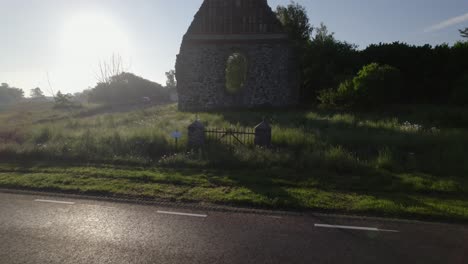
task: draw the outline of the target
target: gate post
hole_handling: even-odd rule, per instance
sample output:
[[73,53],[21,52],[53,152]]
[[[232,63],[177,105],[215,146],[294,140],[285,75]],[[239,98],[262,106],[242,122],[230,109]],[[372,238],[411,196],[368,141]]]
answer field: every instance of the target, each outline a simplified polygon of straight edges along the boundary
[[188,146],[192,148],[197,148],[202,147],[205,143],[205,128],[203,124],[198,120],[197,120],[188,126]]
[[271,132],[271,127],[265,120],[255,127],[255,137],[254,142],[256,146],[267,147],[271,146],[271,141],[272,137]]

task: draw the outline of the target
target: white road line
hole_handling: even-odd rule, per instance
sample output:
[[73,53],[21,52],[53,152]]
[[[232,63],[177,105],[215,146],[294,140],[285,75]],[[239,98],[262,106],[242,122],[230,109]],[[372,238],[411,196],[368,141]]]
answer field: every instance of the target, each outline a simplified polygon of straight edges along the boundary
[[157,213],[162,214],[178,215],[183,216],[200,217],[205,218],[208,216],[204,214],[195,214],[187,213],[177,212],[161,211],[158,210]]
[[51,200],[47,200],[37,199],[33,201],[36,201],[34,202],[50,203],[62,204],[73,205],[76,203],[72,202],[61,201]]
[[400,232],[396,230],[388,230],[376,228],[366,227],[349,226],[335,225],[317,224],[315,224],[315,227],[324,228],[344,229],[359,230],[367,231],[380,232]]

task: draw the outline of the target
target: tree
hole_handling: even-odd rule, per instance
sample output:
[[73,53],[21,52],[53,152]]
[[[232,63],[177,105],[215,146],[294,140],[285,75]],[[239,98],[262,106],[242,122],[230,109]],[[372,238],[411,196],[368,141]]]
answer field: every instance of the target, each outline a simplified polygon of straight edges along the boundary
[[114,54],[106,61],[100,61],[98,65],[98,73],[96,74],[96,78],[99,84],[100,83],[105,83],[109,84],[110,83],[113,76],[117,76],[123,73],[128,70],[124,65],[124,63],[122,57],[118,54]]
[[55,108],[69,108],[74,106],[73,102],[72,101],[73,96],[70,94],[64,94],[60,92],[62,91],[58,91],[55,97]]
[[352,44],[338,40],[334,37],[334,33],[329,32],[325,24],[321,23],[315,30],[308,49],[304,56],[306,60],[304,72],[304,92],[302,98],[304,104],[312,104],[316,102],[317,96],[321,91],[330,89],[336,87],[342,82],[355,74],[358,70],[360,66],[358,52],[356,46]]
[[295,52],[298,59],[299,77],[301,79],[300,88],[300,97],[303,98],[306,93],[305,89],[306,89],[304,81],[305,70],[307,61],[306,55],[310,44],[311,35],[314,29],[312,25],[310,25],[309,18],[305,7],[292,1],[288,6],[278,6],[276,10],[276,15],[279,20],[290,37],[292,41]]
[[175,70],[171,70],[165,73],[167,79],[166,82],[166,87],[171,89],[175,89],[177,86],[177,84]]
[[323,44],[328,42],[332,43],[337,41],[336,40],[334,36],[334,32],[329,32],[328,27],[322,22],[318,28],[316,28],[314,36],[312,38],[312,42]]
[[[346,80],[352,79],[361,68],[374,62],[383,65],[389,65],[399,70],[401,75],[400,94],[393,102],[400,104],[416,103],[429,104],[446,104],[453,101],[453,93],[460,93],[460,81],[468,68],[468,41],[457,42],[452,46],[445,44],[434,46],[428,45],[416,46],[398,42],[373,44],[362,50],[358,50],[356,45],[343,41],[337,40],[335,36],[323,23],[318,27],[311,27],[305,8],[294,2],[286,6],[277,6],[276,15],[292,39],[297,55],[297,60],[300,68],[301,88],[301,103],[305,105],[315,104],[320,94],[320,101],[329,98],[341,100],[340,98],[333,98],[333,92]],[[460,31],[462,38],[468,38],[468,27]],[[349,85],[341,85],[341,87],[348,87]]]
[[90,86],[89,88],[84,90],[81,92],[77,92],[73,94],[73,97],[75,101],[82,103],[88,103],[92,89]]
[[465,30],[459,30],[460,33],[463,38],[468,38],[468,28],[463,29]]
[[129,104],[140,103],[143,98],[148,99],[154,102],[169,102],[169,89],[166,89],[161,85],[130,73],[125,72],[118,75],[110,77],[109,81],[99,83],[90,91],[89,96],[90,102],[109,104],[113,105],[118,104]]
[[384,104],[392,104],[396,102],[401,93],[401,77],[400,72],[397,68],[387,65],[380,65],[376,63],[372,63],[363,67],[354,78],[346,80],[339,85],[337,90],[331,89],[320,92],[318,99],[324,104],[334,106],[374,107]]
[[292,39],[296,42],[296,45],[301,46],[305,44],[310,40],[313,28],[310,24],[308,16],[305,7],[292,1],[289,5],[285,6],[277,6],[276,13],[277,17],[282,24],[285,29],[289,34]]
[[19,101],[24,98],[24,91],[21,89],[13,87],[11,87],[6,83],[2,83],[0,86],[0,104],[6,104],[13,103]]
[[30,96],[33,98],[43,98],[45,97],[43,92],[42,91],[39,87],[37,87],[35,88],[30,90]]
[[176,101],[178,100],[177,89],[177,85],[176,74],[175,70],[171,70],[165,73],[167,78],[166,83],[166,88],[168,91],[169,95],[169,99],[172,101]]
[[374,44],[359,52],[359,56],[361,61],[361,66],[375,62],[390,65],[397,68],[401,71],[402,83],[402,93],[398,103],[403,104],[413,103],[426,104],[446,104],[450,102],[451,98],[452,90],[456,88],[457,82],[465,73],[468,68],[468,42],[459,41],[452,46],[445,44],[434,46],[429,45],[417,46],[399,42]]
[[400,72],[397,68],[387,65],[380,65],[376,63],[372,63],[363,67],[352,81],[355,97],[355,103],[360,106],[373,106],[391,103],[395,103],[401,93],[400,94],[401,84],[401,76]]

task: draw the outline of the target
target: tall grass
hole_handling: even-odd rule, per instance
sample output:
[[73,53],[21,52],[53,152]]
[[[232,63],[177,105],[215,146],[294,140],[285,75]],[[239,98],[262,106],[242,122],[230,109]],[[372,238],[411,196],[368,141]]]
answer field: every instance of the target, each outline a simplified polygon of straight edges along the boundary
[[[152,166],[220,168],[290,168],[303,171],[321,169],[344,174],[374,173],[378,171],[391,171],[401,173],[425,173],[438,176],[466,176],[468,172],[468,147],[468,129],[462,125],[464,116],[451,126],[435,117],[445,115],[429,115],[422,110],[390,113],[344,113],[337,111],[250,111],[199,113],[199,117],[208,127],[230,127],[251,128],[266,116],[273,126],[273,149],[236,146],[211,146],[200,152],[185,149],[188,125],[196,119],[196,114],[178,112],[175,105],[156,107],[119,112],[114,109],[110,112],[93,107],[73,112],[59,112],[46,105],[29,105],[7,110],[0,114],[0,158],[20,161],[33,160],[92,162],[126,162]],[[183,131],[183,137],[177,150],[170,133],[175,130]],[[421,113],[420,122],[416,122],[417,113]],[[448,115],[458,115],[449,108]],[[438,127],[442,122],[444,126]]]

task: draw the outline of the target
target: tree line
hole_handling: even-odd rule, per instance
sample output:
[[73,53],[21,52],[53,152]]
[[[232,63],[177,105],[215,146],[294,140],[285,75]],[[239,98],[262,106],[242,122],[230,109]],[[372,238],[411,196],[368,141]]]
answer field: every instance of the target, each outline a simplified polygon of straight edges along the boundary
[[24,92],[22,89],[14,87],[10,87],[7,83],[2,83],[0,86],[0,104],[8,104],[12,103],[17,102],[24,98]]
[[94,103],[115,104],[121,104],[145,102],[160,103],[170,102],[170,94],[171,90],[157,83],[147,80],[132,73],[123,72],[110,77],[108,81],[104,82],[100,82],[92,89],[88,91],[88,97],[89,101]]
[[99,70],[96,77],[98,82],[95,87],[85,90],[81,93],[75,94],[75,98],[79,98],[81,101],[85,101],[95,103],[111,105],[134,104],[142,103],[155,104],[169,103],[173,100],[172,96],[176,93],[176,89],[177,83],[175,77],[175,71],[173,70],[166,72],[167,81],[165,86],[155,82],[148,80],[129,72],[127,67],[125,67],[122,57],[119,55],[113,54],[108,61],[101,61],[99,64]]
[[[355,45],[344,41],[337,40],[324,24],[317,27],[311,26],[305,7],[293,2],[286,6],[278,6],[276,10],[277,16],[291,37],[297,54],[301,70],[301,103],[305,105],[320,104],[328,104],[346,106],[367,106],[377,104],[447,104],[468,105],[468,41],[460,41],[451,46],[447,44],[417,46],[399,42],[373,44],[362,50]],[[468,29],[460,30],[461,37],[468,38]]]
[[[147,80],[132,73],[121,71],[107,77],[99,80],[95,87],[74,94],[66,93],[59,91],[55,93],[52,88],[50,91],[51,97],[47,98],[41,88],[38,87],[30,90],[30,98],[27,100],[38,101],[54,100],[55,104],[55,108],[75,108],[80,107],[81,103],[94,103],[112,105],[143,103],[165,103],[173,101],[173,97],[176,92],[177,83],[175,77],[175,70],[166,72],[167,81],[166,86]],[[0,87],[0,104],[11,104],[25,99],[23,89],[12,87],[3,82]]]

